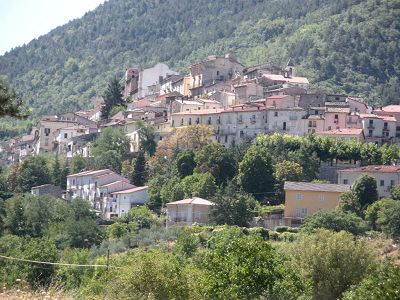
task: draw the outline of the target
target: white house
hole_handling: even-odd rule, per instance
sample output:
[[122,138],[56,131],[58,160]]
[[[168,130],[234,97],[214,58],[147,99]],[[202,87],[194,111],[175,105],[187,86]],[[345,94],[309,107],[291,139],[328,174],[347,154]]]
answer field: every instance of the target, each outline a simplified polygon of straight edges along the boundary
[[208,224],[209,220],[209,215],[211,207],[216,204],[212,202],[198,197],[193,197],[195,198],[186,199],[173,202],[167,203],[167,219],[166,226],[168,227],[175,224],[184,225],[191,225],[195,223],[200,224]]
[[400,183],[400,166],[380,165],[368,165],[370,166],[340,170],[338,170],[338,183],[342,184],[346,184],[353,185],[356,180],[363,174],[367,174],[375,178],[377,184],[377,188],[379,197],[386,197],[390,195],[390,189],[394,186]]
[[107,210],[105,214],[107,218],[116,217],[121,217],[125,215],[130,209],[144,204],[148,201],[148,186],[143,186],[141,187],[135,187],[111,193],[108,199],[106,208]]

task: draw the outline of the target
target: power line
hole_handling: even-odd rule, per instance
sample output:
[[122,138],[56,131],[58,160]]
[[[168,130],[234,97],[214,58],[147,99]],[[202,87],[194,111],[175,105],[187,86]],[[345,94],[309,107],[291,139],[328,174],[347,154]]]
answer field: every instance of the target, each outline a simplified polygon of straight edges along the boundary
[[53,265],[59,266],[74,267],[99,267],[112,268],[116,268],[121,269],[121,267],[112,266],[106,265],[98,265],[80,264],[76,264],[58,263],[52,262],[38,261],[25,259],[19,258],[11,257],[0,255],[0,258],[17,261],[24,262],[34,263],[38,264]]

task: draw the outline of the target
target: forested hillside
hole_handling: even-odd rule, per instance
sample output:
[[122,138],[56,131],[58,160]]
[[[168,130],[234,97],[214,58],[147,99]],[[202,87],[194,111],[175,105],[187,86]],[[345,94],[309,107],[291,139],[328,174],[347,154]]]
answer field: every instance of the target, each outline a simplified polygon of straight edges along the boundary
[[271,61],[282,65],[291,57],[298,68],[299,74],[309,77],[314,87],[324,87],[331,91],[363,96],[373,103],[400,103],[400,45],[400,2],[396,0],[340,0],[336,1],[324,0],[226,0],[214,1],[206,0],[192,1],[170,0],[110,0],[85,16],[56,29],[25,46],[14,49],[0,58],[0,74],[7,75],[10,82],[22,96],[28,106],[33,107],[33,117],[43,114],[81,109],[89,106],[91,98],[97,93],[102,93],[106,81],[115,74],[122,76],[125,69],[132,65],[149,66],[158,62],[164,62],[181,71],[186,71],[189,64],[202,59],[208,55],[234,52],[242,63],[248,65]]

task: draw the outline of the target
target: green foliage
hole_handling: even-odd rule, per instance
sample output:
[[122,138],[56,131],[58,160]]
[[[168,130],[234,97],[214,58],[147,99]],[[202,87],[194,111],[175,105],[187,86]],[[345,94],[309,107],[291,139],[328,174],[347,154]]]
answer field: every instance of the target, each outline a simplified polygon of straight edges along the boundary
[[[25,238],[9,235],[0,238],[0,252],[3,255],[31,260],[55,262],[58,258],[58,254],[53,241],[44,238],[38,239]],[[39,285],[47,285],[51,283],[52,277],[55,274],[54,267],[50,265],[32,264],[7,260],[0,260],[0,281],[13,286],[17,279],[25,280],[29,283],[31,287],[36,287]]]
[[246,192],[250,193],[263,194],[272,191],[274,182],[272,161],[270,156],[266,150],[258,146],[252,145],[248,150],[239,165],[238,178],[238,183]]
[[103,130],[95,141],[93,146],[92,153],[95,158],[100,158],[102,155],[104,153],[111,150],[116,151],[120,157],[124,158],[130,151],[130,142],[123,129],[119,128],[108,127]]
[[134,165],[131,176],[131,183],[137,186],[142,186],[145,184],[146,178],[146,162],[144,154],[141,150],[137,156],[134,160]]
[[54,161],[54,162],[52,166],[51,174],[52,178],[52,181],[54,185],[59,186],[61,185],[61,173],[62,175],[60,163],[58,156],[57,154]]
[[216,204],[212,208],[210,214],[210,220],[216,224],[220,224],[235,225],[243,227],[248,227],[250,222],[255,214],[255,208],[257,204],[253,197],[240,191],[236,191],[235,186],[233,185],[228,185],[226,189],[216,194],[216,196],[211,200]]
[[180,183],[181,188],[184,193],[185,197],[200,197],[206,199],[211,198],[215,193],[217,189],[216,182],[215,184],[215,179],[211,173],[207,172],[208,173],[195,173],[192,175],[185,177]]
[[363,220],[359,217],[353,213],[338,211],[320,210],[313,215],[307,218],[304,223],[303,229],[308,232],[313,232],[321,228],[322,228],[338,232],[343,230],[356,235],[362,234],[366,231],[366,227]]
[[232,152],[220,144],[218,143],[211,143],[201,148],[196,154],[195,160],[197,165],[196,170],[198,172],[210,172],[214,177],[218,185],[225,183],[235,175],[236,167]]
[[[177,0],[162,2],[139,1],[135,7],[122,0],[113,0],[105,3],[80,19],[76,19],[25,46],[16,48],[0,58],[0,68],[11,82],[18,82],[18,89],[23,95],[23,101],[34,108],[34,115],[77,110],[88,106],[92,97],[102,92],[110,78],[116,74],[121,77],[126,68],[137,65],[149,66],[158,62],[164,62],[182,71],[186,71],[189,65],[213,54],[221,55],[227,52],[235,52],[242,63],[249,65],[261,64],[264,58],[283,65],[290,57],[295,64],[299,75],[307,76],[315,87],[334,92],[364,96],[371,102],[386,104],[399,102],[398,38],[398,9],[396,0],[382,2],[375,0],[360,1],[354,0],[327,1],[307,0],[300,5],[297,0],[277,1],[252,1],[247,5],[240,1],[188,2],[183,4]],[[126,22],[119,22],[122,14]],[[211,17],[217,13],[219,18]]]
[[8,116],[20,118],[24,117],[21,110],[22,110],[22,103],[21,99],[18,99],[18,98],[15,91],[10,87],[2,77],[0,77],[0,118],[6,116]]
[[391,188],[390,193],[390,198],[394,200],[400,200],[400,184],[398,184]]
[[119,81],[116,76],[109,81],[103,97],[104,99],[104,103],[101,109],[101,117],[104,119],[108,119],[114,109],[114,114],[115,112],[114,108],[124,104],[124,102],[122,92],[122,87],[119,82]]
[[162,224],[162,220],[155,214],[145,206],[141,206],[139,207],[133,208],[129,210],[127,214],[124,216],[123,220],[125,223],[129,223],[133,222],[133,223],[137,224],[138,228],[149,228],[155,225],[160,225]]
[[[273,294],[274,288],[279,279],[283,277],[289,278],[288,271],[284,266],[283,262],[278,259],[277,255],[269,243],[265,242],[260,235],[244,235],[240,229],[232,228],[217,232],[208,242],[209,251],[205,252],[199,264],[204,273],[200,278],[201,284],[204,288],[202,292],[206,299],[226,299],[226,294],[231,299],[255,299],[268,293]],[[292,283],[302,281],[297,277],[293,275],[291,287],[298,287],[292,297],[298,297],[304,287],[301,283],[297,286]],[[279,294],[275,295],[279,298]]]
[[373,251],[368,245],[364,239],[358,238],[355,239],[353,235],[343,231],[336,233],[326,230],[319,230],[311,235],[301,235],[293,244],[290,248],[294,263],[298,265],[301,273],[305,278],[309,278],[312,282],[313,288],[313,299],[337,299],[341,297],[342,293],[354,285],[360,282],[367,272],[368,268],[373,261]]
[[340,198],[337,210],[344,212],[354,213],[355,214],[359,216],[362,216],[362,211],[360,203],[358,198],[355,193],[351,192],[345,192],[340,195]]
[[128,228],[127,224],[120,222],[115,222],[107,227],[107,234],[108,238],[113,239],[119,239],[128,233]]
[[367,300],[378,299],[387,300],[396,299],[399,297],[400,291],[399,287],[400,285],[400,266],[394,264],[389,262],[383,262],[369,275],[364,278],[361,283],[356,286],[351,290],[346,292],[343,296],[343,300],[359,300],[363,299]]
[[87,160],[81,155],[77,155],[72,158],[71,167],[71,173],[74,174],[78,173],[85,169],[87,165]]
[[180,183],[180,178],[176,176],[173,176],[161,187],[160,196],[164,204],[165,203],[183,199],[185,192],[183,189],[183,187]]
[[286,181],[302,181],[303,179],[303,169],[299,163],[292,161],[285,160],[281,162],[280,162],[275,165],[275,172],[274,172],[276,187],[275,186],[276,192],[276,194],[283,200],[284,193],[283,188],[285,180]]
[[149,156],[153,156],[156,150],[157,143],[156,145],[155,139],[154,128],[140,120],[136,122],[136,124],[139,136],[139,144],[141,151],[146,152]]
[[109,169],[117,173],[121,173],[122,163],[122,157],[120,153],[118,151],[114,150],[109,150],[104,152],[103,152],[96,156],[96,165],[97,169]]
[[179,173],[182,178],[193,174],[193,170],[195,169],[196,165],[194,152],[191,150],[184,150],[177,155],[176,160],[176,165]]
[[8,178],[9,183],[8,184],[11,189],[15,192],[29,192],[33,186],[36,186],[51,183],[51,177],[49,169],[48,169],[46,160],[40,156],[30,156],[20,164],[15,166],[15,173],[11,172]]
[[400,201],[392,200],[387,200],[380,208],[378,212],[378,217],[376,223],[381,228],[382,232],[386,234],[387,237],[396,238],[400,237]]
[[368,205],[372,203],[378,199],[377,184],[375,178],[367,174],[363,174],[355,181],[352,188],[354,192],[359,200],[362,209],[365,209]]

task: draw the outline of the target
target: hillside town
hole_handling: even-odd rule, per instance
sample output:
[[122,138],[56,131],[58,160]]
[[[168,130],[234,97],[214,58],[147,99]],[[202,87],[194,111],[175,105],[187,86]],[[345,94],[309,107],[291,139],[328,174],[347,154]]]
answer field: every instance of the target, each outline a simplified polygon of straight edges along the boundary
[[[78,155],[88,158],[92,156],[91,150],[94,141],[106,127],[122,128],[130,141],[130,150],[133,156],[140,151],[140,135],[137,121],[142,121],[153,129],[156,141],[167,140],[175,130],[194,125],[206,125],[212,128],[211,140],[228,148],[250,141],[261,134],[283,133],[296,136],[320,136],[348,142],[352,141],[379,145],[400,145],[400,105],[372,108],[365,103],[362,98],[352,96],[327,94],[322,91],[309,89],[310,84],[307,78],[296,76],[296,68],[289,62],[282,68],[269,63],[247,67],[238,62],[233,54],[222,56],[209,56],[206,60],[191,65],[188,75],[181,75],[161,62],[148,69],[132,68],[125,71],[123,95],[127,108],[105,119],[100,115],[104,104],[102,97],[95,98],[93,109],[54,115],[43,116],[30,134],[12,139],[4,150],[5,163],[11,164],[23,161],[29,156],[49,153],[58,155],[69,161]],[[338,205],[340,193],[350,190],[351,185],[364,173],[371,174],[379,184],[378,189],[379,197],[387,197],[392,187],[400,183],[400,167],[372,165],[362,167],[341,161],[324,173],[321,165],[320,178],[330,183],[320,184],[316,183],[286,182],[284,187],[286,208],[263,222],[271,229],[280,225],[294,226],[298,220],[308,216],[323,208],[333,208]],[[88,170],[69,175],[65,192],[50,184],[32,188],[32,194],[51,194],[69,200],[79,197],[88,200],[99,216],[108,219],[123,216],[133,207],[147,203],[147,186],[139,187],[131,184],[128,179],[108,169],[94,171]],[[180,221],[188,223],[207,223],[207,210],[214,204],[206,199],[194,198],[184,200],[176,199],[178,204],[171,203],[167,205],[168,214],[167,225]],[[303,193],[307,193],[307,201],[299,206],[298,200],[303,198]],[[329,201],[319,202],[327,197]]]

